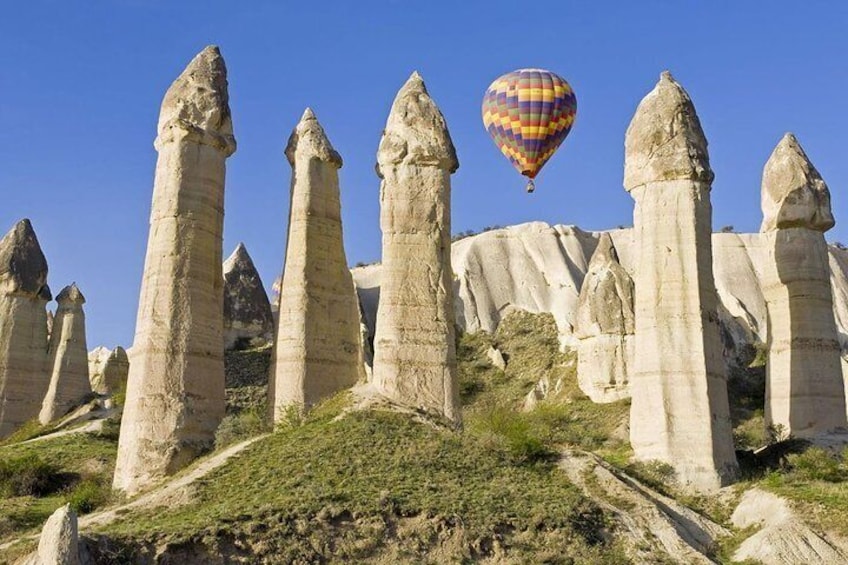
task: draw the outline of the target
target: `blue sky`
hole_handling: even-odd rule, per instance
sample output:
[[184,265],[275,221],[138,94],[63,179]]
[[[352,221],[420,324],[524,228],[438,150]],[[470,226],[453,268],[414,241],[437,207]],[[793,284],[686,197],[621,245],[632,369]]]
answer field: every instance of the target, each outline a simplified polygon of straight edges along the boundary
[[[6,232],[19,218],[31,217],[50,266],[49,281],[54,292],[75,280],[87,296],[89,346],[131,345],[146,242],[156,154],[152,146],[159,106],[165,90],[191,58],[207,44],[218,44],[228,64],[232,113],[239,149],[228,162],[224,255],[244,241],[268,287],[283,267],[290,169],[282,153],[288,136],[306,106],[312,106],[345,163],[341,176],[345,241],[349,263],[380,259],[378,186],[373,164],[380,134],[396,91],[414,69],[420,71],[446,118],[461,162],[453,184],[453,232],[537,220],[600,229],[632,224],[633,202],[622,186],[624,132],[639,100],[652,88],[663,68],[671,71],[693,98],[709,142],[716,179],[713,187],[714,229],[730,224],[740,231],[757,231],[760,222],[759,191],[762,166],[784,132],[793,130],[830,187],[837,224],[827,238],[848,243],[848,161],[846,155],[848,64],[848,4],[833,2],[664,2],[431,1],[217,2],[148,0],[34,1],[6,3],[0,23],[0,230]],[[539,176],[536,194],[524,194],[524,183],[490,141],[481,124],[479,109],[484,88],[500,74],[521,67],[547,67],[568,79],[578,96],[578,118],[569,138]]]

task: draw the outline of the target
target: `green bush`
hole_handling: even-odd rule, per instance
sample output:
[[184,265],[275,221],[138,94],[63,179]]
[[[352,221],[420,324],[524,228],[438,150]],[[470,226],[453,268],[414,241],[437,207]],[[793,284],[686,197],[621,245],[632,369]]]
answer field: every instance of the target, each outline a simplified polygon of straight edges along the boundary
[[550,458],[553,454],[539,435],[529,419],[526,415],[502,407],[493,407],[480,414],[472,423],[472,427],[475,432],[489,448],[501,453],[505,459],[518,464],[531,463]]
[[56,491],[62,486],[62,477],[55,466],[46,462],[33,453],[20,457],[0,460],[0,493],[7,497],[24,496],[42,497]]
[[848,470],[842,462],[822,448],[814,447],[802,453],[789,455],[787,459],[790,467],[795,478],[811,481],[840,482],[848,479]]
[[216,449],[262,434],[270,430],[267,421],[263,408],[259,407],[241,411],[235,414],[227,415],[222,421],[216,433],[215,442]]
[[65,499],[68,504],[79,514],[89,513],[102,506],[111,498],[111,488],[102,482],[92,478],[88,478],[76,484],[68,494]]

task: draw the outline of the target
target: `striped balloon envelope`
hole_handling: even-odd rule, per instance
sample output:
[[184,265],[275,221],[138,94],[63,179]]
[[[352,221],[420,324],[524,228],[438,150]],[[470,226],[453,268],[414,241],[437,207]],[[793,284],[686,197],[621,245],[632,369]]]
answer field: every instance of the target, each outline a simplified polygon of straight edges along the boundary
[[561,77],[544,69],[521,69],[506,74],[495,80],[486,91],[482,105],[482,116],[485,127],[497,146],[519,172],[530,179],[527,186],[528,192],[532,192],[535,186],[533,179],[562,143],[571,130],[576,114],[576,96],[568,83]]

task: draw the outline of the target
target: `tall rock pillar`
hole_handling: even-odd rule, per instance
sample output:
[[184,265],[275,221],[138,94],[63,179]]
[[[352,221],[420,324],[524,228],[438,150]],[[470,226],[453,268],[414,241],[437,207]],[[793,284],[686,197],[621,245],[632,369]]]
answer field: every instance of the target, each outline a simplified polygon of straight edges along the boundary
[[46,261],[29,220],[24,219],[17,223],[0,241],[0,439],[9,435],[25,423],[37,417],[46,391],[49,379],[47,375],[47,317],[46,304],[52,298],[46,282],[48,269]]
[[674,466],[679,480],[700,490],[712,490],[733,480],[737,469],[732,437],[717,310],[717,298],[712,267],[710,190],[713,174],[709,165],[707,143],[690,97],[666,71],[655,88],[641,102],[626,133],[624,186],[635,200],[634,232],[639,253],[635,271],[636,363],[632,380],[631,441],[637,460],[661,460]]
[[39,419],[42,424],[46,424],[64,415],[92,393],[89,377],[84,308],[85,299],[75,283],[61,290],[56,298],[58,307],[50,340],[48,365],[50,373],[50,383],[43,401]]
[[764,217],[761,229],[767,256],[763,269],[763,291],[768,310],[768,356],[765,418],[767,423],[782,426],[785,431],[797,437],[811,437],[846,425],[846,408],[837,331],[834,317],[828,253],[824,233],[835,225],[827,186],[792,134],[786,134],[776,147],[764,168],[761,200]]
[[162,104],[155,146],[158,152],[149,237],[133,348],[131,352],[126,401],[119,442],[114,487],[132,494],[160,477],[174,473],[213,445],[214,433],[225,411],[222,320],[223,312],[222,247],[225,159],[235,151],[228,97],[225,63],[216,47],[208,47],[196,56],[168,90]]
[[443,116],[428,94],[421,77],[415,72],[396,95],[379,147],[377,170],[381,180],[382,275],[374,343],[373,382],[382,393],[396,402],[443,416],[458,424],[460,417],[456,362],[450,231],[450,176],[460,166]]
[[274,421],[282,420],[288,407],[309,408],[320,400],[364,378],[357,296],[344,251],[338,173],[343,161],[330,143],[323,129],[311,110],[307,109],[290,137],[285,153],[292,168],[291,197],[286,258],[280,293],[277,329],[269,381],[269,410]]

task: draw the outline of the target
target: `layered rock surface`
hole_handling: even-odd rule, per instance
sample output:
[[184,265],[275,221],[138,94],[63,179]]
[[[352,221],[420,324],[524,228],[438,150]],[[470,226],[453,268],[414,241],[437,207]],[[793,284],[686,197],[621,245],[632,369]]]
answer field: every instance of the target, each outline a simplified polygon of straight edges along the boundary
[[284,418],[288,407],[308,408],[334,392],[353,385],[365,377],[360,332],[360,318],[355,289],[344,252],[338,170],[342,165],[342,159],[332,146],[323,129],[311,110],[307,109],[288,141],[286,155],[292,167],[291,199],[285,268],[280,288],[278,323],[270,373],[269,408],[275,421]]
[[377,171],[382,180],[380,189],[382,242],[382,281],[374,339],[373,384],[385,395],[398,403],[440,415],[456,423],[460,421],[459,399],[456,364],[450,222],[450,176],[460,166],[443,116],[429,95],[420,76],[414,73],[395,97],[379,147]]
[[260,340],[271,340],[274,332],[274,322],[269,300],[258,272],[243,243],[239,243],[237,247],[223,265],[224,287],[224,344],[226,349],[231,349],[241,341]]
[[674,466],[679,481],[701,490],[713,490],[733,480],[737,469],[733,445],[718,315],[718,299],[714,281],[712,261],[710,191],[713,174],[710,169],[706,141],[689,95],[665,72],[656,87],[641,102],[626,133],[624,186],[637,203],[634,215],[635,241],[639,250],[635,269],[636,359],[632,381],[630,438],[636,459],[659,460]]
[[48,389],[43,401],[39,417],[41,423],[46,424],[64,415],[92,393],[89,376],[84,307],[85,299],[75,283],[61,290],[56,298],[58,305],[50,340],[48,365],[50,369],[50,380]]
[[133,494],[161,476],[174,473],[213,445],[214,433],[224,413],[223,312],[222,242],[225,169],[225,159],[235,151],[224,61],[216,47],[208,47],[195,57],[166,93],[162,104],[156,142],[158,156],[148,243],[134,343],[131,354],[126,403],[122,421],[114,483],[114,487]]
[[88,356],[89,375],[92,391],[101,394],[113,394],[123,388],[127,380],[129,369],[129,360],[126,352],[120,345],[111,350],[101,346],[90,352]]
[[9,435],[25,423],[37,417],[49,382],[47,374],[47,317],[46,304],[52,298],[47,283],[47,264],[30,221],[25,219],[17,223],[0,241],[0,439]]
[[764,215],[762,227],[766,257],[763,266],[763,291],[768,307],[769,329],[765,417],[768,423],[782,428],[796,437],[811,437],[848,425],[838,335],[835,323],[828,250],[823,233],[834,225],[828,188],[794,137],[788,133],[776,147],[764,168],[762,188],[762,206]]
[[577,371],[579,387],[595,402],[612,402],[630,396],[629,383],[634,363],[634,285],[630,276],[621,265],[609,234],[602,234],[591,260],[581,288],[577,309],[578,367]]

